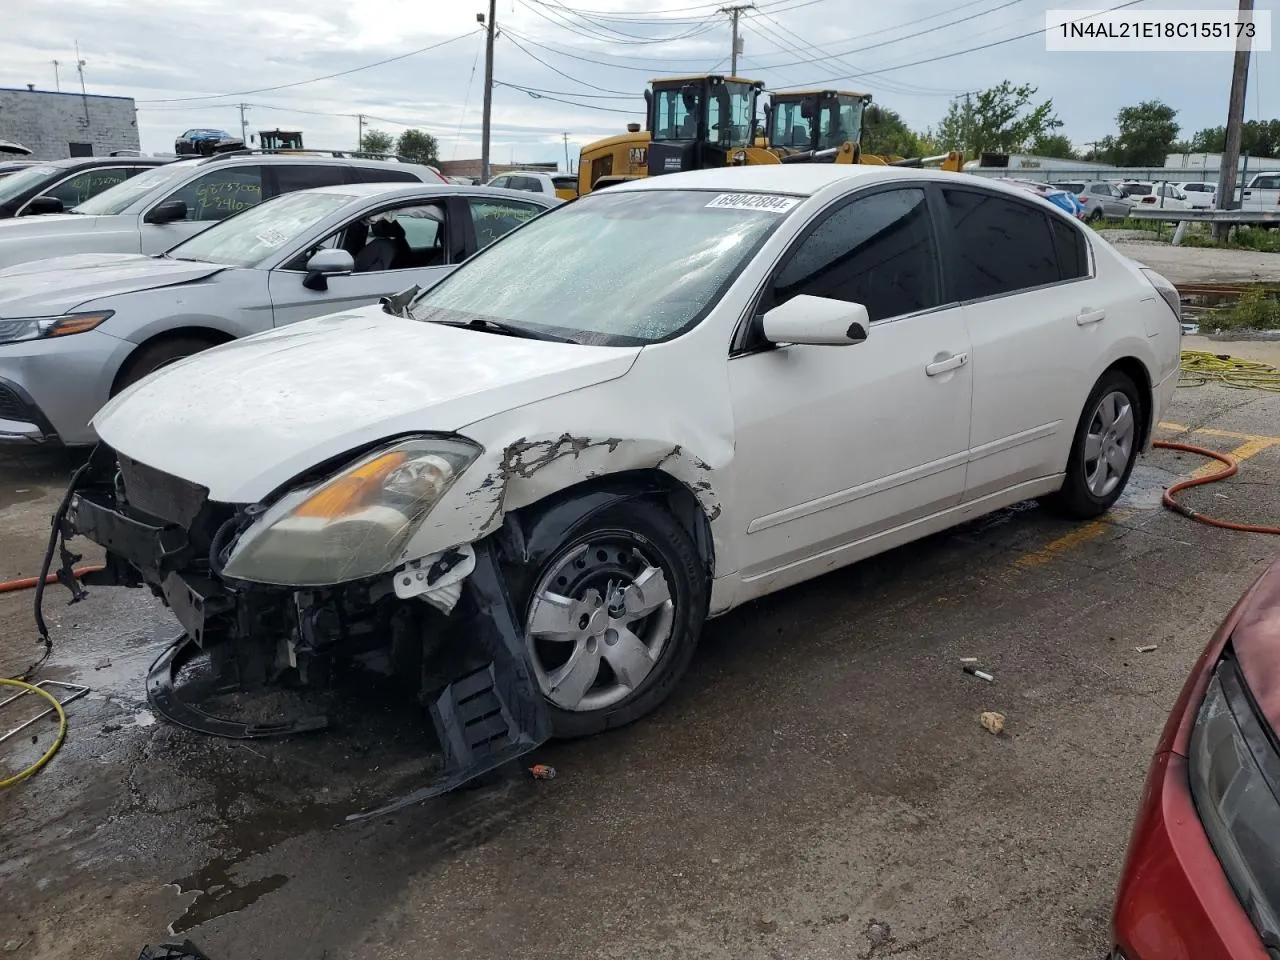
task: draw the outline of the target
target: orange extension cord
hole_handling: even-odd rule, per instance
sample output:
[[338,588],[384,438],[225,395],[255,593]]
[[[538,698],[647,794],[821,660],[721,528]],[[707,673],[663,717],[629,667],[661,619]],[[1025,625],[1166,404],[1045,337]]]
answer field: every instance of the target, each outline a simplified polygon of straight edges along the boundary
[[[0,583],[0,593],[12,592],[21,590],[34,588],[39,583],[39,577],[29,577]],[[87,573],[100,571],[105,568],[100,565],[91,565],[74,570],[75,576],[80,577]],[[46,586],[58,583],[56,575],[50,574],[45,581]]]
[[1238,472],[1238,463],[1231,455],[1188,444],[1165,441],[1153,441],[1153,447],[1182,451],[1217,460],[1225,465],[1224,469],[1204,476],[1181,480],[1171,485],[1163,494],[1162,501],[1165,507],[1191,520],[1224,529],[1265,534],[1280,534],[1280,527],[1239,523],[1221,520],[1206,516],[1178,502],[1175,498],[1176,494],[1183,490],[1229,478]]

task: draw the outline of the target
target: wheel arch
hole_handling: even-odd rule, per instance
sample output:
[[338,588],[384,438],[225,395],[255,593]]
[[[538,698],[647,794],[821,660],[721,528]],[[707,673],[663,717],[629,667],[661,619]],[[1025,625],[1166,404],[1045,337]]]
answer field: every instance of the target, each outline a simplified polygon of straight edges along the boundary
[[139,341],[121,363],[113,379],[111,389],[112,396],[117,392],[131,370],[134,360],[143,351],[160,344],[185,339],[196,339],[205,341],[211,347],[226,343],[236,339],[234,335],[216,327],[203,325],[196,323],[163,330]]
[[1153,435],[1156,425],[1153,421],[1154,407],[1152,394],[1153,380],[1145,363],[1136,357],[1129,355],[1115,360],[1102,372],[1101,377],[1114,370],[1123,373],[1130,378],[1138,389],[1141,415],[1138,422],[1139,434],[1137,449],[1144,450]]

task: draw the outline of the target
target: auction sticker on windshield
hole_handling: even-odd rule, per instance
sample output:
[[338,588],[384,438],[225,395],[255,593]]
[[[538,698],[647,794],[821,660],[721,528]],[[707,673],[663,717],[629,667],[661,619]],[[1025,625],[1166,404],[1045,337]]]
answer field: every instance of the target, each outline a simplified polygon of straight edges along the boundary
[[771,212],[782,213],[788,211],[800,202],[799,198],[772,195],[750,194],[720,194],[705,205],[709,208],[735,209],[746,210],[761,210]]

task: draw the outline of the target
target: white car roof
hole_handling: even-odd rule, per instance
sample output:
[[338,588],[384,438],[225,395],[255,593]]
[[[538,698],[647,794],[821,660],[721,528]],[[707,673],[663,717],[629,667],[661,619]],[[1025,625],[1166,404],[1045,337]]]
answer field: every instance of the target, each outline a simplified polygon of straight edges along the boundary
[[467,185],[426,181],[422,182],[390,181],[328,185],[309,189],[304,192],[342,195],[360,199],[371,197],[385,197],[391,200],[401,196],[411,196],[425,192],[441,196],[455,194],[471,196],[490,196],[526,201],[532,196],[538,202],[546,203],[550,199],[531,192],[492,187],[485,185]]
[[607,188],[609,192],[628,190],[709,189],[786,193],[810,196],[833,183],[856,179],[871,181],[879,177],[888,179],[895,175],[918,175],[929,171],[858,164],[845,165],[827,164],[770,164],[764,165],[714,168],[695,171],[673,173],[618,183]]

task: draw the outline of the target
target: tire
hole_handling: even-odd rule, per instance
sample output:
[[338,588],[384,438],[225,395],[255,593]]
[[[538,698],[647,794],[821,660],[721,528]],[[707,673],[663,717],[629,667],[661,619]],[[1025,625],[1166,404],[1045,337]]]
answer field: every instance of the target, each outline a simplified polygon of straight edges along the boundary
[[[583,737],[631,723],[654,710],[668,697],[690,664],[709,604],[706,565],[680,523],[668,512],[645,500],[624,500],[589,516],[562,541],[517,574],[518,586],[512,592],[534,674],[550,709],[553,736],[564,740]],[[665,595],[650,573],[656,567],[665,583],[668,601],[637,618],[623,606],[624,593],[640,607],[648,607]],[[633,576],[642,571],[650,591],[643,604]],[[641,678],[627,684],[626,670],[646,671]],[[567,669],[575,657],[581,662],[578,673]],[[645,656],[636,657],[637,643],[645,645]]]
[[1090,223],[1099,223],[1103,218],[1103,213],[1101,209],[1095,209],[1087,218]]
[[[1132,379],[1121,371],[1113,369],[1106,372],[1091,391],[1075,431],[1063,485],[1057,492],[1041,500],[1043,505],[1061,515],[1075,519],[1093,519],[1105,513],[1123,493],[1138,456],[1145,408],[1144,400]],[[1116,450],[1125,457],[1123,469],[1117,472],[1115,461],[1100,454],[1092,459],[1090,447]],[[1128,423],[1128,431],[1106,424],[1112,410],[1118,412],[1115,423]],[[1100,437],[1100,441],[1090,441],[1090,436]]]
[[131,355],[122,369],[112,389],[113,396],[162,367],[216,345],[211,339],[197,337],[176,337],[143,346]]

